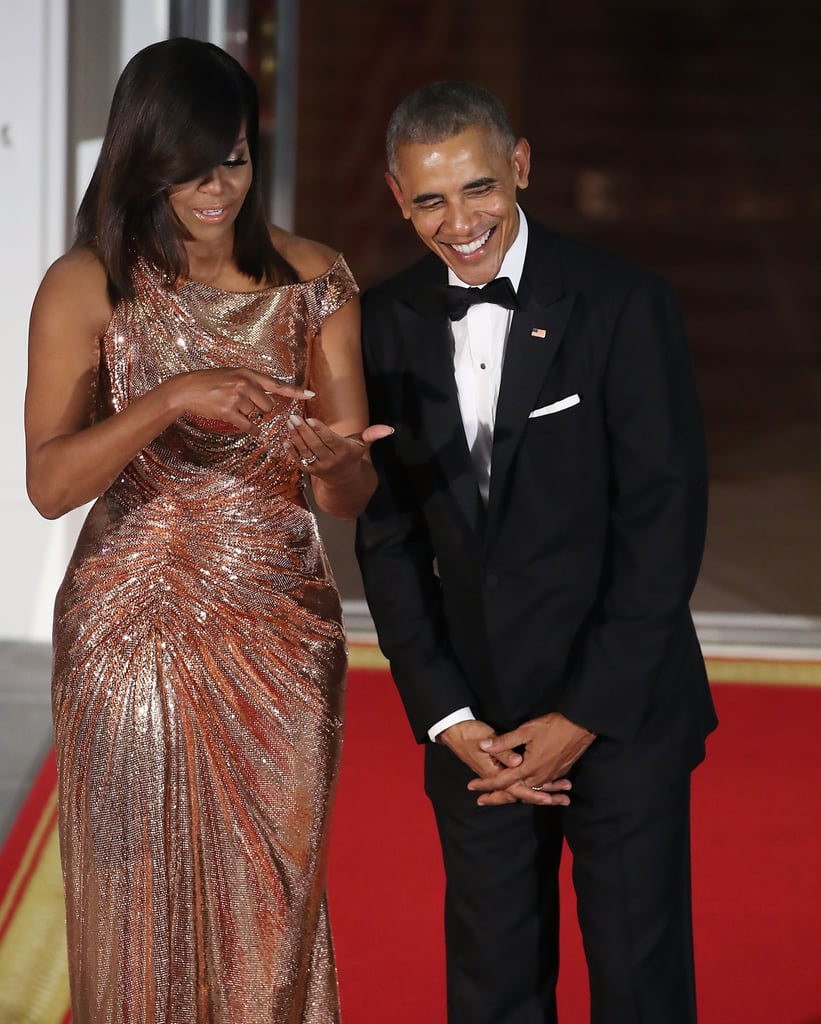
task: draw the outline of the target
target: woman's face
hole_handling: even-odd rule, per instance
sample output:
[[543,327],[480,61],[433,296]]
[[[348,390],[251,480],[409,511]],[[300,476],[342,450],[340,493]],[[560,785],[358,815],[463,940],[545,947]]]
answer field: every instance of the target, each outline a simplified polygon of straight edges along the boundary
[[187,229],[192,241],[211,245],[233,236],[234,223],[251,185],[253,170],[244,127],[226,160],[201,178],[172,186],[168,194],[170,205],[181,224]]

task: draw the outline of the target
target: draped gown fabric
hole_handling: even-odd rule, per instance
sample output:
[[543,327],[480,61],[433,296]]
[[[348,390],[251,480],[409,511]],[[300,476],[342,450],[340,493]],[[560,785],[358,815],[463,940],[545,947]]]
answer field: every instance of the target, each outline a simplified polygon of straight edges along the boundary
[[[325,902],[328,825],[341,747],[346,653],[338,593],[304,492],[301,470],[284,451],[287,418],[301,403],[277,397],[257,436],[236,433],[220,422],[181,418],[142,451],[91,509],[57,598],[55,613],[53,702],[60,789],[60,832],[66,899],[73,1020],[77,1024],[328,1024],[339,1020],[336,976]],[[103,339],[97,402],[100,416],[110,415],[173,374],[212,367],[246,366],[301,386],[310,380],[311,343],[324,321],[357,291],[340,255],[318,279],[249,293],[229,293],[193,281],[169,290],[157,270],[140,261],[135,268],[136,299],[118,304]]]

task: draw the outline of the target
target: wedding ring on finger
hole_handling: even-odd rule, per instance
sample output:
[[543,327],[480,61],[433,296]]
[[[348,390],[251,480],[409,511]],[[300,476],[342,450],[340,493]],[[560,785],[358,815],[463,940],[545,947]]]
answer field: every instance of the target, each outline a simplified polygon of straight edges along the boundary
[[303,467],[307,467],[316,461],[318,457],[316,454],[313,454],[309,457],[304,456],[300,458],[300,462]]
[[536,786],[531,786],[530,788],[534,791],[538,792],[542,792],[543,791],[543,787],[542,785],[538,785]]

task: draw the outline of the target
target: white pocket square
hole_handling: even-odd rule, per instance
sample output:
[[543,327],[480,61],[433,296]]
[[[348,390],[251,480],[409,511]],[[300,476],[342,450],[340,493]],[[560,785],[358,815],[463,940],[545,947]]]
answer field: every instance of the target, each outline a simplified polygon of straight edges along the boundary
[[565,398],[534,410],[529,414],[529,418],[535,418],[559,412],[576,405],[580,403],[581,399],[580,395],[576,393],[568,396]]

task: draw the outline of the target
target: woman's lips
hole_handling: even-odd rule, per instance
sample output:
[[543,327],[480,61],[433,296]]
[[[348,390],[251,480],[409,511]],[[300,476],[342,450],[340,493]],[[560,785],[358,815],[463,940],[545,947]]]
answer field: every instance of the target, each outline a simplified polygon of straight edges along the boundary
[[228,212],[228,206],[223,206],[216,208],[200,208],[193,210],[196,217],[206,223],[219,223],[224,219]]

